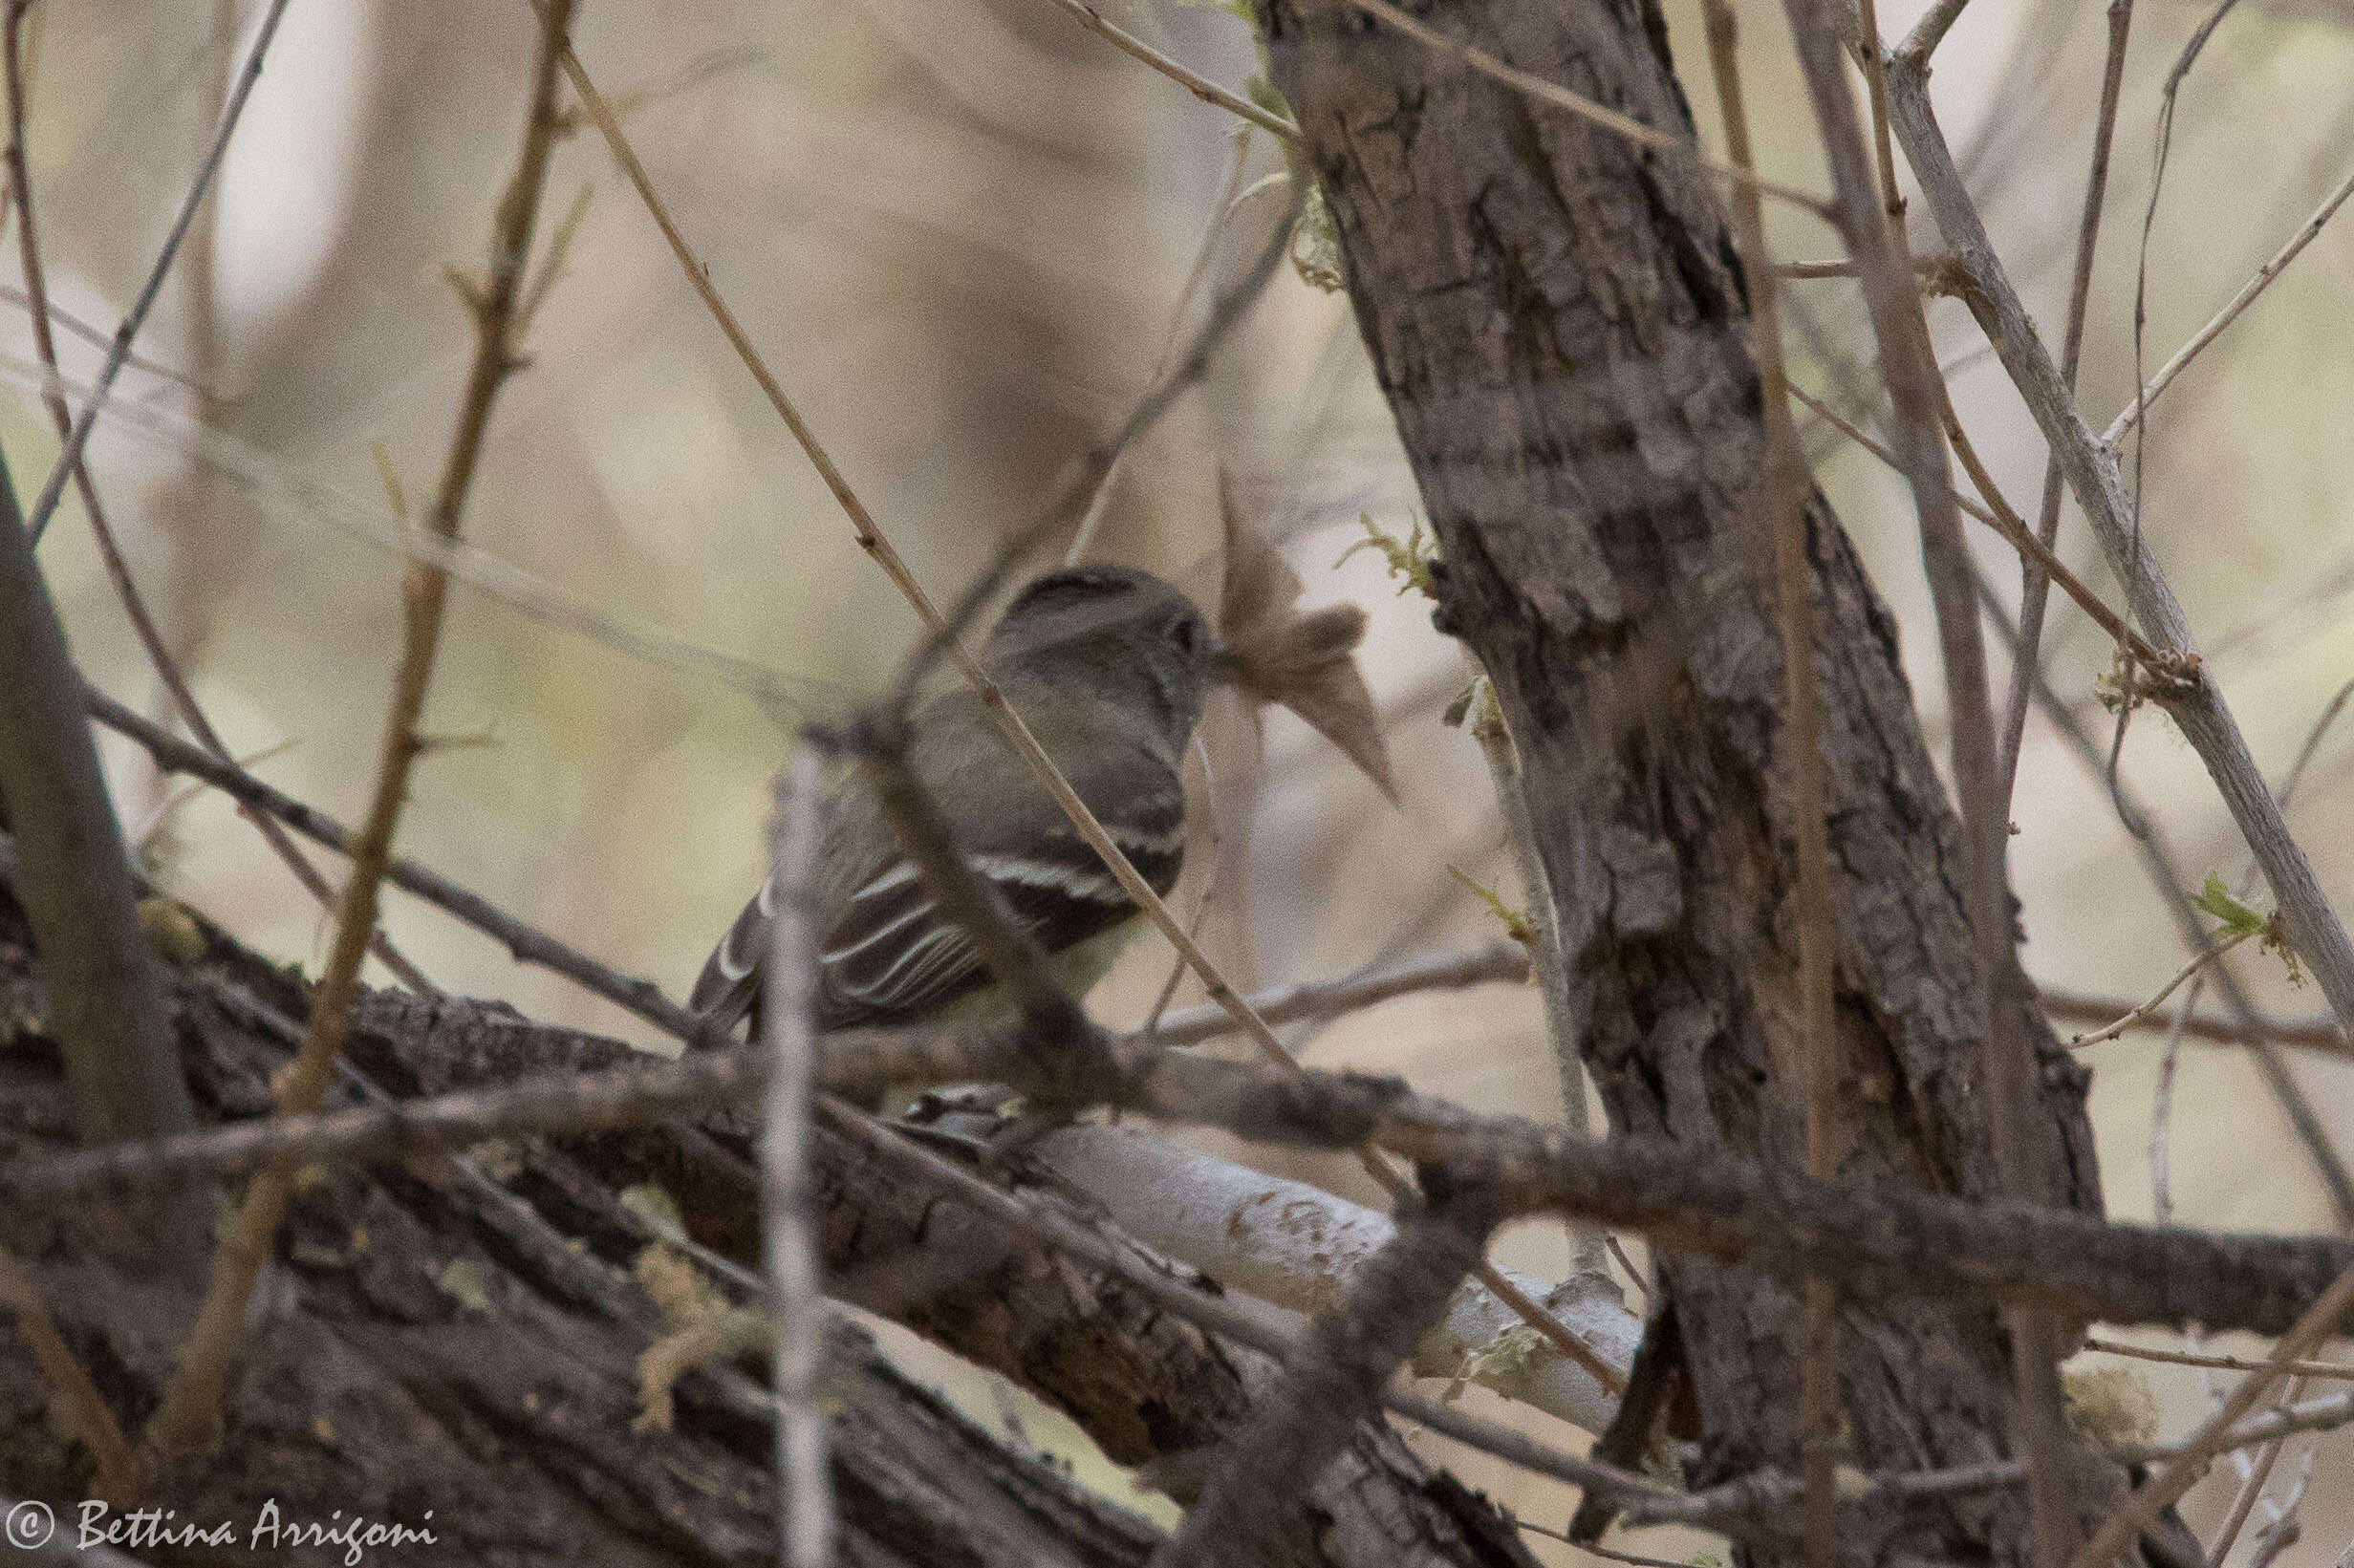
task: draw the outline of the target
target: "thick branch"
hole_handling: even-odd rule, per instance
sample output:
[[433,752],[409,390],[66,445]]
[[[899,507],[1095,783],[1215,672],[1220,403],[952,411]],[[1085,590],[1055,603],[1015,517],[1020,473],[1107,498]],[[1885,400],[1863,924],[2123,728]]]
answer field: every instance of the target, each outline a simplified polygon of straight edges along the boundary
[[[1132,1041],[1118,1046],[1119,1081],[1098,1087],[1123,1108],[1298,1147],[1345,1149],[1366,1140],[1417,1164],[1487,1174],[1511,1213],[1560,1212],[1647,1234],[1660,1245],[1796,1282],[1811,1271],[1836,1277],[1856,1295],[1935,1300],[1964,1293],[2119,1323],[2281,1332],[2354,1257],[2354,1245],[2320,1237],[2252,1236],[2109,1223],[2076,1214],[2004,1203],[1982,1204],[1900,1188],[1812,1182],[1793,1171],[1652,1138],[1591,1139],[1511,1118],[1488,1118],[1413,1095],[1393,1081],[1265,1068],[1172,1053]],[[568,1131],[637,1125],[717,1105],[749,1102],[765,1084],[766,1056],[734,1049],[584,1074],[527,1080],[383,1107],[252,1123],[145,1145],[82,1151],[0,1167],[0,1189],[28,1196],[250,1169],[276,1157],[308,1161],[423,1152],[468,1145],[499,1131]],[[1043,1078],[1027,1048],[981,1032],[830,1036],[821,1045],[819,1084],[862,1092],[877,1082],[988,1080],[1069,1086],[1065,1077]],[[575,1042],[584,1037],[507,1019],[503,1031]]]
[[18,847],[20,886],[66,1061],[78,1131],[86,1141],[157,1136],[189,1127],[192,1114],[170,1042],[154,959],[136,920],[131,870],[80,698],[84,686],[40,573],[4,462],[0,462],[0,799]]

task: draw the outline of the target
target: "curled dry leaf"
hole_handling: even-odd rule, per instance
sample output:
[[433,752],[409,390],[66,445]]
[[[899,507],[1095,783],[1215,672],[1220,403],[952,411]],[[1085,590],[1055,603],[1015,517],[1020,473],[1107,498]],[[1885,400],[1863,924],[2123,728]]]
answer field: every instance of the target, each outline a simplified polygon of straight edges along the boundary
[[1303,612],[1295,607],[1306,586],[1284,559],[1242,515],[1230,475],[1220,474],[1220,501],[1226,541],[1221,617],[1221,672],[1230,683],[1260,700],[1284,704],[1327,738],[1394,801],[1396,795],[1376,710],[1354,655],[1365,628],[1366,612],[1351,603]]

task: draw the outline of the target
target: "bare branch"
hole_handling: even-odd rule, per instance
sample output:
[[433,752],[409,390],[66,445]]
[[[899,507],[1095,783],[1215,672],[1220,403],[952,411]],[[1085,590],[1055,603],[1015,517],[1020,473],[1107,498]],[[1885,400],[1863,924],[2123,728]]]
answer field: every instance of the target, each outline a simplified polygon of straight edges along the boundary
[[2113,449],[2175,377],[2255,301],[2317,235],[2354,192],[2354,173],[2348,175],[2271,260],[2264,264],[2235,296],[2164,365],[2138,397],[2122,412],[2101,437],[2103,444]]
[[1286,1364],[1285,1378],[1260,1399],[1247,1427],[1230,1443],[1203,1497],[1188,1509],[1177,1533],[1154,1557],[1154,1568],[1198,1568],[1261,1559],[1264,1543],[1287,1526],[1308,1495],[1308,1488],[1360,1422],[1375,1415],[1388,1384],[1467,1275],[1479,1264],[1498,1213],[1477,1189],[1426,1208],[1417,1202],[1400,1215],[1397,1235],[1363,1268],[1345,1308],[1322,1316]]
[[1083,0],[1051,0],[1085,28],[1158,73],[1182,85],[1198,98],[1226,110],[1291,143],[1298,141],[1299,127],[1289,119],[1211,81],[1112,23]]
[[[2021,519],[1996,493],[1978,503],[1957,492],[1954,498],[1959,508],[1992,527],[2021,555],[2060,586],[2094,622],[2161,678],[2169,678],[2182,661],[2152,648],[2063,563],[2048,544],[2027,530]],[[1889,466],[1902,472],[1900,461],[1889,447],[1793,383],[1788,390],[1799,402]]]
[[251,48],[224,106],[222,117],[200,162],[198,172],[137,299],[118,329],[85,405],[76,420],[30,514],[27,527],[36,547],[61,498],[65,484],[78,462],[116,377],[130,355],[133,342],[162,289],[162,285],[205,195],[259,75],[265,57],[289,0],[271,0]]
[[[2096,244],[2101,224],[2131,17],[2132,0],[2111,0],[2108,10],[2108,38],[2093,151],[2080,224],[2061,364],[2062,384],[2073,395],[2082,350]],[[2022,568],[2019,630],[2002,731],[1999,780],[2003,802],[2012,799],[2027,707],[2031,704],[2051,577],[2037,562]],[[2056,452],[2048,455],[2035,537],[2048,549],[2056,544],[2062,477]]]
[[[97,1495],[120,1502],[137,1491],[133,1450],[112,1410],[49,1313],[34,1281],[14,1254],[0,1249],[0,1305],[14,1316],[16,1328],[50,1385],[58,1408],[93,1458],[92,1486]],[[15,1532],[11,1531],[11,1545],[20,1544]]]
[[2354,1020],[2354,950],[2261,776],[2243,736],[2207,671],[2196,667],[2190,624],[2160,569],[2137,536],[2113,454],[2098,441],[2074,405],[2000,265],[1933,116],[1923,68],[1901,57],[1891,71],[1891,108],[1894,123],[1926,198],[1974,286],[1965,296],[2047,439],[2061,455],[2068,483],[2151,641],[2184,664],[2184,678],[2156,695],[2208,768],[2274,892],[2295,950],[2314,972],[2342,1025]]
[[[2128,1000],[2051,986],[2040,986],[2039,1003],[2047,1016],[2056,1020],[2098,1025],[2114,1019],[2134,1005]],[[2276,1042],[2344,1055],[2352,1051],[2333,1020],[2322,1019],[2305,1021],[2260,1020],[2262,1032]],[[2194,1012],[2182,1026],[2186,1037],[2222,1044],[2242,1044],[2246,1032],[2235,1019]]]
[[[1258,993],[1247,999],[1253,1011],[1271,1026],[1305,1020],[1328,1020],[1399,997],[1433,990],[1451,990],[1496,982],[1528,982],[1532,966],[1526,950],[1515,942],[1501,942],[1460,952],[1443,951],[1334,980],[1305,983]],[[1146,1034],[1170,1044],[1189,1044],[1237,1032],[1232,1017],[1212,1002],[1173,1012]]]
[[[381,886],[412,764],[422,749],[417,732],[437,650],[448,578],[433,568],[413,565],[405,575],[402,648],[380,745],[374,794],[338,907],[335,933],[296,1062],[276,1089],[280,1113],[315,1112],[348,1030],[362,957],[376,927]],[[572,0],[553,0],[538,41],[529,105],[517,163],[495,213],[487,273],[475,312],[477,344],[428,526],[445,538],[457,535],[497,392],[520,363],[513,339],[517,308],[556,125],[556,64],[572,11]],[[215,1256],[212,1277],[179,1365],[148,1428],[144,1444],[159,1455],[177,1455],[204,1444],[217,1428],[228,1373],[244,1331],[247,1304],[293,1194],[295,1168],[279,1160],[255,1178]]]
[[[1791,780],[1781,810],[1796,850],[1794,921],[1797,931],[1806,1172],[1819,1181],[1837,1179],[1844,1144],[1832,964],[1838,925],[1829,880],[1828,791],[1816,653],[1815,586],[1807,549],[1809,477],[1791,414],[1775,282],[1770,268],[1760,202],[1753,187],[1734,187],[1735,230],[1749,282],[1752,333],[1767,449],[1759,493],[1773,569]],[[1833,1558],[1833,1471],[1840,1415],[1834,1292],[1828,1279],[1809,1279],[1806,1288],[1806,1354],[1802,1364],[1800,1396],[1809,1557],[1821,1568]],[[1703,0],[1706,35],[1730,156],[1738,168],[1754,162],[1738,54],[1738,22],[1730,0]]]
[[2230,1446],[2234,1424],[2247,1414],[2285,1372],[2285,1363],[2304,1358],[2339,1327],[2349,1306],[2354,1306],[2354,1265],[2343,1272],[2278,1342],[2267,1368],[2241,1380],[2204,1427],[2093,1534],[2071,1559],[2070,1568],[2107,1568],[2156,1518],[2160,1512],[2177,1499],[2205,1473],[2208,1461]]
[[2065,1043],[2072,1048],[2084,1047],[2114,1039],[2145,1020],[2157,1011],[2173,992],[2209,965],[2219,959],[2258,931],[2251,929],[2240,931],[2199,954],[2153,996],[2092,1033],[2072,1035]]
[[[1115,1043],[1103,1103],[1175,1121],[1221,1127],[1247,1139],[1307,1148],[1351,1149],[1363,1138],[1420,1165],[1492,1172],[1511,1213],[1567,1213],[1651,1235],[1657,1245],[1739,1264],[1791,1282],[1824,1273],[1858,1291],[1937,1298],[1966,1291],[2118,1324],[2281,1332],[2354,1257],[2354,1245],[2323,1237],[2241,1236],[2105,1222],[2067,1212],[1966,1201],[1905,1189],[1816,1184],[1794,1171],[1651,1138],[1589,1139],[1515,1119],[1482,1117],[1411,1094],[1394,1082],[1241,1064],[1170,1050],[1134,1039]],[[635,1125],[757,1095],[768,1066],[758,1051],[720,1049],[376,1107],[250,1123],[144,1144],[84,1150],[0,1166],[0,1190],[28,1195],[182,1179],[196,1172],[235,1172],[281,1159],[310,1162],[443,1149],[504,1132],[552,1132]],[[879,1082],[992,1080],[1053,1090],[1027,1046],[986,1031],[936,1029],[828,1036],[819,1042],[818,1083],[830,1091],[858,1093]]]
[[175,1132],[191,1125],[192,1113],[172,1042],[155,961],[137,921],[130,866],[80,699],[83,686],[19,514],[13,483],[0,459],[0,786],[21,864],[18,885],[51,1004],[53,1029],[61,1043],[76,1131],[87,1143]]
[[[61,442],[71,440],[73,420],[65,401],[50,321],[53,314],[40,260],[27,156],[21,38],[26,8],[11,5],[0,38],[0,69],[4,69],[9,130],[7,160],[16,211],[34,345],[44,374],[43,397]],[[197,701],[131,574],[84,458],[76,458],[71,470],[104,567],[145,655],[183,721],[208,751],[227,759],[227,749]],[[334,910],[335,892],[281,827],[268,819],[246,813],[264,839],[323,910]],[[403,984],[428,995],[435,988],[380,931],[372,937],[371,950]]]
[[768,1063],[760,1146],[764,1248],[775,1332],[774,1381],[779,1409],[777,1443],[783,1568],[825,1568],[832,1559],[833,1516],[825,1417],[817,1400],[824,1321],[808,1170],[813,1048],[811,1001],[817,957],[810,893],[819,844],[820,760],[805,746],[794,753],[778,776],[770,855],[778,895],[761,1017]]
[[[1083,1124],[1047,1133],[1029,1152],[1057,1176],[1088,1193],[1127,1236],[1201,1271],[1227,1288],[1306,1315],[1326,1309],[1342,1297],[1366,1261],[1395,1235],[1390,1216],[1314,1187],[1215,1157],[1168,1139],[1121,1128]],[[1518,1317],[1475,1280],[1457,1293],[1444,1320],[1416,1347],[1412,1367],[1418,1376],[1468,1380],[1597,1434],[1608,1427],[1618,1402],[1597,1378],[1548,1342],[1533,1343]],[[1625,1378],[1643,1327],[1610,1285],[1574,1271],[1563,1284],[1507,1275],[1603,1356]]]

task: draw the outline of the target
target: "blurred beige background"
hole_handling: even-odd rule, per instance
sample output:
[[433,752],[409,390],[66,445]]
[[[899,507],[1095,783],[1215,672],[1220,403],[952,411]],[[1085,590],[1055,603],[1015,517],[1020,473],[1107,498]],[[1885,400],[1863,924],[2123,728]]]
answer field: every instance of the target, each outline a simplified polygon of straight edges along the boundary
[[[950,596],[1150,382],[1233,154],[1233,122],[1081,31],[1045,0],[677,0],[655,9],[594,0],[575,38],[712,275],[924,583]],[[305,0],[292,8],[227,168],[223,199],[140,347],[212,394],[133,370],[119,396],[171,416],[201,412],[252,462],[381,505],[375,441],[417,496],[436,476],[471,336],[441,269],[475,266],[521,116],[530,27],[525,5]],[[1512,882],[1478,749],[1438,717],[1463,677],[1457,655],[1364,552],[1335,569],[1365,513],[1402,532],[1416,502],[1344,304],[1285,273],[1197,393],[1127,464],[1099,548],[1215,595],[1216,469],[1229,466],[1320,602],[1352,597],[1374,615],[1366,658],[1398,762],[1397,809],[1288,716],[1214,715],[1187,909],[1217,869],[1207,939],[1246,982],[1307,979],[1494,934],[1446,869]],[[565,268],[500,408],[465,529],[470,540],[610,612],[807,678],[813,712],[878,685],[916,627],[702,310],[593,134],[559,149],[548,219],[589,192]],[[767,784],[785,732],[743,695],[549,629],[462,587],[430,709],[438,731],[470,740],[421,767],[400,848],[582,947],[680,992],[759,873]],[[2158,405],[2146,456],[2144,521],[2266,766],[2282,770],[2353,662],[2354,521],[2343,484],[2354,388],[2354,230],[2330,229]],[[394,639],[398,565],[378,550],[205,477],[181,443],[102,426],[92,465],[140,576],[222,731],[276,784],[348,819],[364,800]],[[216,0],[41,9],[30,142],[54,299],[109,330],[145,271],[258,8]],[[2225,22],[2183,90],[2170,174],[2149,244],[2148,360],[2153,370],[2281,243],[2354,161],[2354,31],[2339,7],[2249,0]],[[2101,70],[2102,7],[1977,0],[1937,56],[1936,99],[2005,257],[2056,341]],[[2147,997],[2184,958],[2105,796],[2036,719],[2021,765],[2012,862],[2038,980],[2125,998]],[[2290,1231],[2328,1225],[2328,1209],[2265,1089],[2235,1049],[2183,1047],[2170,1155],[2177,1217],[2203,1226]],[[1311,1061],[1392,1070],[1479,1107],[1559,1114],[1533,995],[1494,989],[1393,1004],[1316,1037]],[[317,911],[220,801],[168,790],[115,749],[119,796],[171,890],[269,952],[314,964],[324,930]],[[2205,8],[2140,0],[2081,386],[2097,425],[2131,397],[2133,252],[2150,179],[2159,83]],[[1945,735],[1910,503],[1891,475],[1829,430],[1811,432],[1818,474],[1909,630],[1907,655],[1933,741]],[[439,984],[639,1039],[621,1017],[397,894],[388,929]],[[2015,505],[2035,511],[2043,447],[1959,304],[1931,308],[1962,417]],[[2195,760],[2154,712],[2133,723],[2124,766],[2199,875],[2240,876],[2245,859]],[[43,556],[91,676],[124,699],[154,706],[154,687],[70,500]],[[2147,1217],[2157,1035],[2143,1031],[2096,1049],[2095,1114],[2113,1213]],[[1782,178],[1825,188],[1776,7],[1747,6],[1743,53],[1764,161]],[[1795,282],[1800,384],[1865,417],[1869,344],[1852,283]],[[2354,889],[2352,728],[2323,742],[2295,817],[2329,888]],[[1247,30],[1215,9],[1133,0],[1114,17],[1229,85],[1256,69]],[[2289,1565],[2327,1564],[2354,1535],[2354,1437],[2322,1440]],[[2058,601],[2046,645],[2052,681],[2105,736],[2098,632]],[[20,487],[36,487],[55,442],[19,374],[0,427]],[[2354,1063],[2303,1055],[2294,1067],[2343,1147],[2354,1148]],[[1139,1017],[1169,971],[1165,947],[1145,940],[1097,997],[1108,1018]],[[1472,1458],[1465,1473],[1532,1518],[1561,1524],[1564,1493]],[[1228,276],[1282,204],[1263,193],[1245,204],[1213,253],[1212,281]],[[1669,10],[1704,138],[1716,138],[1694,5]],[[1523,1225],[1502,1242],[1505,1262],[1558,1274],[1567,1256],[1557,1226]],[[2170,1432],[2201,1417],[2199,1374],[2149,1366]],[[2254,954],[2236,966],[2269,1006],[2301,1016],[2321,1003]],[[1782,207],[1771,238],[1786,259],[1830,259],[1828,230]],[[898,1336],[892,1342],[996,1421],[982,1381]],[[2090,582],[2110,586],[2071,508],[2061,548]],[[2192,1522],[2211,1532],[2236,1477],[2194,1493]],[[1068,1453],[1070,1433],[1024,1404],[1029,1437]],[[0,351],[30,356],[22,312],[0,312]],[[1674,1557],[1710,1548],[1653,1536],[1621,1544]],[[87,376],[96,351],[65,338],[67,375]],[[2282,1455],[2277,1496],[2306,1463],[2301,1441]],[[1983,563],[2009,593],[2016,565],[1987,547]],[[1256,135],[1245,179],[1281,166]]]

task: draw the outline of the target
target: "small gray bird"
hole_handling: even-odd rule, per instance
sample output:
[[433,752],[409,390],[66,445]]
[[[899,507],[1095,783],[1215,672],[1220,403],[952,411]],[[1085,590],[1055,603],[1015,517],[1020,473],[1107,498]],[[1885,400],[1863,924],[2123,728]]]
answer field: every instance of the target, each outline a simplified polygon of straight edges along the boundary
[[[1184,807],[1180,767],[1213,677],[1217,646],[1202,613],[1176,588],[1143,571],[1093,564],[1045,574],[1023,587],[985,640],[980,659],[1071,784],[1155,891],[1165,894],[1177,882],[1183,856]],[[1136,905],[999,734],[976,695],[961,685],[925,703],[912,718],[911,768],[937,803],[967,864],[994,885],[1018,921],[1052,957],[1059,978],[1077,996],[1102,977],[1133,930]],[[819,943],[814,1019],[820,1030],[916,1021],[983,992],[992,978],[967,934],[939,914],[919,870],[906,860],[864,779],[850,774],[826,798],[814,883]],[[777,890],[767,883],[746,906],[704,966],[689,1000],[723,1031],[756,1012]]]

